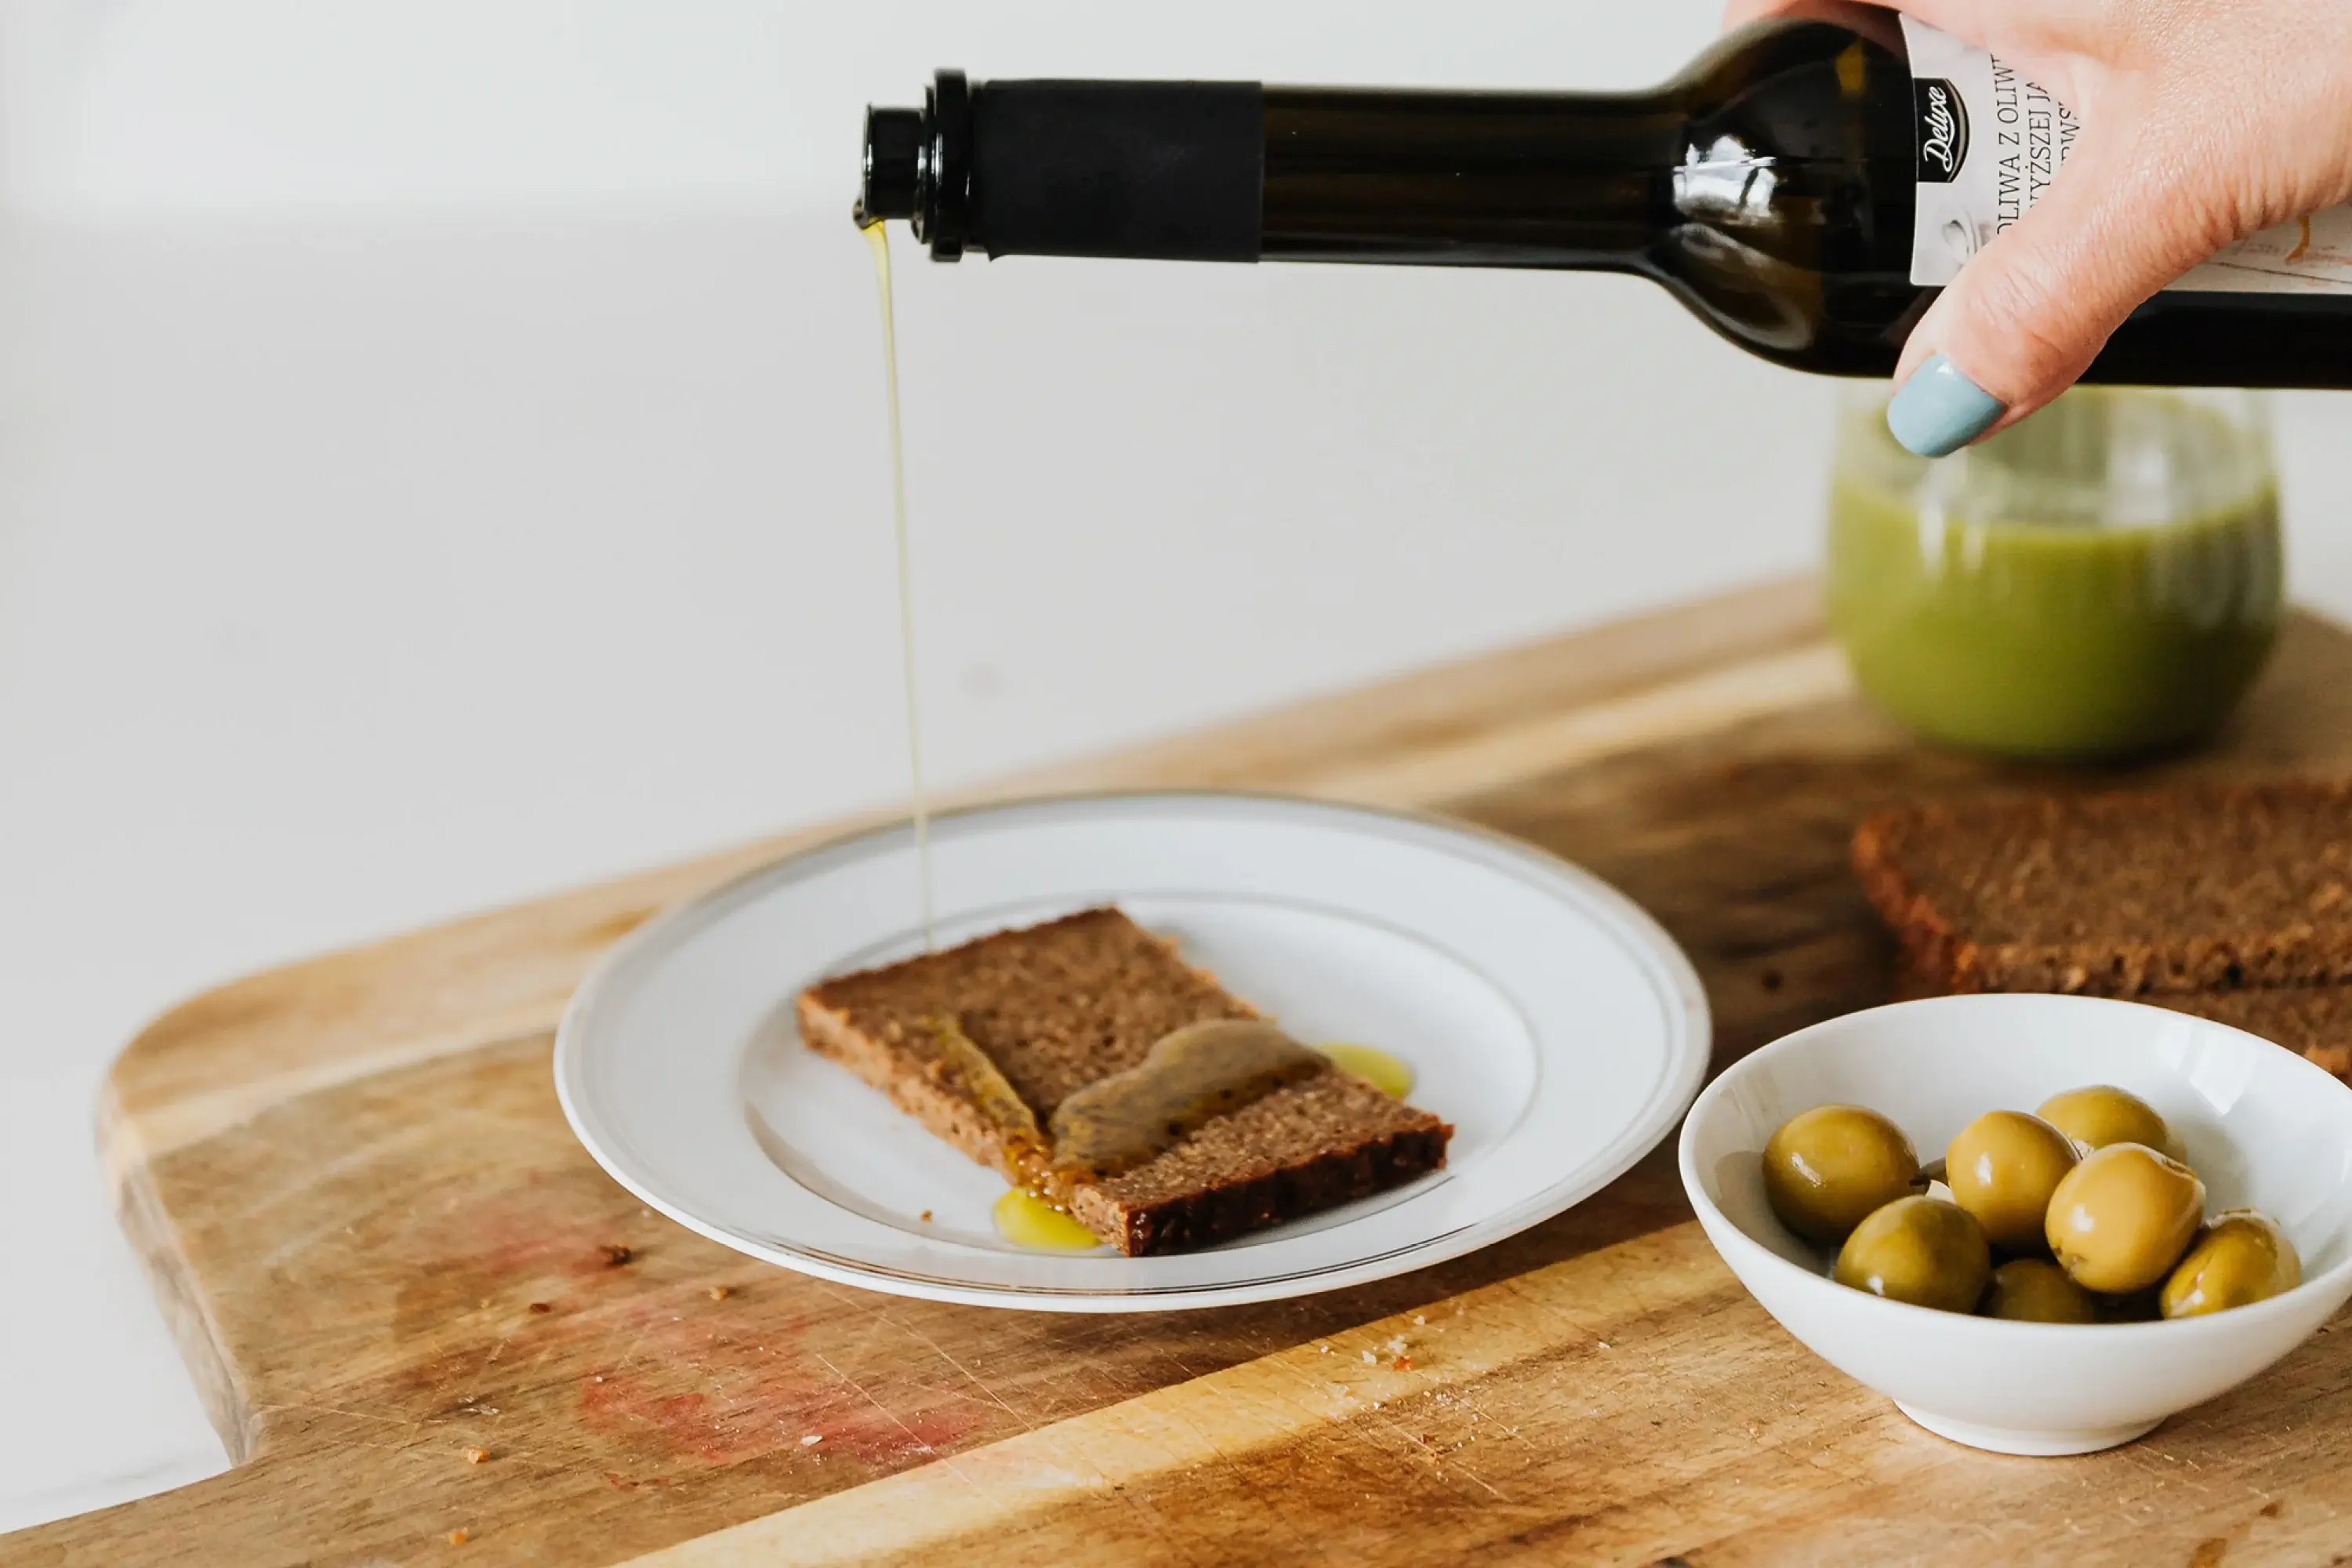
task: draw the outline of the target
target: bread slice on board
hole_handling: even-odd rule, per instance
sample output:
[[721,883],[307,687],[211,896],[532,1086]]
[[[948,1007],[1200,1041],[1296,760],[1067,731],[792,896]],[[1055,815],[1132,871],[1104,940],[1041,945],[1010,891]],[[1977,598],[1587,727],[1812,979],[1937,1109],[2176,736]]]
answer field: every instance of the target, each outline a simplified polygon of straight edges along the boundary
[[1928,805],[1878,815],[1863,823],[1853,840],[1853,862],[1868,898],[1902,944],[1906,969],[1944,991],[2039,991],[2128,996],[2352,980],[2352,784],[2332,781],[2184,786],[2161,792]]
[[[940,1137],[1016,1183],[1025,1180],[1021,1149],[1008,1146],[1003,1116],[990,1107],[991,1086],[957,1060],[957,1035],[979,1050],[1041,1127],[1076,1090],[1139,1065],[1157,1041],[1189,1024],[1257,1017],[1256,1011],[1117,910],[1102,908],[977,940],[929,955],[826,981],[802,993],[797,1008],[803,1040],[882,1090]],[[1394,1186],[1444,1164],[1449,1125],[1330,1068],[1287,1084],[1199,1126],[1168,1151],[1120,1173],[1078,1184],[1069,1195],[1070,1213],[1096,1234],[1130,1256],[1191,1250]]]

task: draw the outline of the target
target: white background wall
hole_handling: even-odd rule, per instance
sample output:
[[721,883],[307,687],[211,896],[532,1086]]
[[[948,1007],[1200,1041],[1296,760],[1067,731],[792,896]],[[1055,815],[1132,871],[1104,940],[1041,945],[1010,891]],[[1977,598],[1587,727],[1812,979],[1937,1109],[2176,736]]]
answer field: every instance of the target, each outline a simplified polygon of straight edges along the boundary
[[1068,0],[909,0],[856,5],[784,4],[782,0],[10,0],[5,8],[5,166],[12,189],[42,210],[125,216],[609,208],[637,215],[711,205],[841,207],[864,104],[913,97],[933,67],[952,64],[986,75],[1122,74],[1472,85],[1625,86],[1670,74],[1712,33],[1709,0],[1473,0],[1441,7],[1384,0],[1199,0],[1182,6],[1086,5]]
[[[820,6],[775,0],[0,0],[0,1529],[154,1489],[221,1462],[106,1205],[89,1153],[89,1107],[110,1052],[161,1005],[233,973],[897,796],[904,783],[873,280],[846,216],[862,105],[917,100],[930,69],[1611,87],[1665,75],[1711,36],[1713,0],[1202,3],[1156,8],[999,1]],[[1028,262],[933,268],[898,251],[922,675],[935,772],[963,781],[1804,566],[1814,549],[1831,389],[1748,362],[1638,283],[1558,277]],[[2352,585],[2344,402],[2302,398],[2288,405],[2289,502],[2305,586]]]

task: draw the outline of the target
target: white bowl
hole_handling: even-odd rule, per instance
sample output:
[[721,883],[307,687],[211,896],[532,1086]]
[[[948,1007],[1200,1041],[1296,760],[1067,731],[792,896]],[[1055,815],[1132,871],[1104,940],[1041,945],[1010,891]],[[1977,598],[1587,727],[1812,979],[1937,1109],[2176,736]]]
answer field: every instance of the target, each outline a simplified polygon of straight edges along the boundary
[[[1831,1364],[1890,1398],[1918,1425],[1961,1444],[2021,1456],[2085,1453],[2134,1440],[2171,1414],[2214,1397],[2262,1371],[2305,1340],[2352,1295],[2352,1089],[2293,1053],[2239,1030],[2139,1004],[2073,996],[1982,994],[1903,1003],[1839,1017],[1789,1036],[1734,1064],[1697,1099],[1678,1145],[1682,1179],[1709,1238],[1733,1272],[1781,1326]],[[2032,1110],[2056,1091],[2093,1084],[2116,1084],[2145,1099],[2167,1119],[2207,1186],[2209,1212],[2252,1205],[2278,1220],[2303,1256],[2305,1284],[2271,1300],[2188,1321],[2106,1325],[2025,1324],[1948,1313],[1881,1300],[1827,1279],[1825,1258],[1776,1221],[1763,1195],[1759,1155],[1771,1131],[1793,1114],[1823,1103],[1856,1103],[1885,1113],[1908,1132],[1924,1161],[1937,1158],[1965,1123],[1989,1109]]]

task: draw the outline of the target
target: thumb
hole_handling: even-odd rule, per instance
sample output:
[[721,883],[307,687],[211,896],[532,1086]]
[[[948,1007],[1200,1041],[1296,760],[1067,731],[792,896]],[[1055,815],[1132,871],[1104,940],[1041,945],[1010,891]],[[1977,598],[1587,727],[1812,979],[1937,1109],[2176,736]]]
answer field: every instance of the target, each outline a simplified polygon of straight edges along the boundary
[[2208,184],[2189,178],[2124,126],[2125,141],[2084,139],[2040,202],[1969,260],[1914,330],[1896,370],[1899,388],[1886,413],[1890,430],[1904,446],[1921,456],[1940,457],[2037,410],[2074,383],[2132,310],[2216,250],[2228,237],[2200,199]]

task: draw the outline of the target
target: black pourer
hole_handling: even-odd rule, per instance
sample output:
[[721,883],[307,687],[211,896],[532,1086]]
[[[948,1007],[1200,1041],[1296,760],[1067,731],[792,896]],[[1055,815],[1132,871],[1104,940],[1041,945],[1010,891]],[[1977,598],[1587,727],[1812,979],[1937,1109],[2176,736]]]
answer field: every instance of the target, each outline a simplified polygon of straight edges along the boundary
[[1258,259],[1265,159],[1264,89],[1255,83],[1015,80],[971,84],[961,71],[940,70],[919,109],[867,109],[856,219],[862,225],[906,219],[937,260],[956,261],[969,249],[991,256],[1046,255],[1244,261]]
[[917,237],[929,243],[935,259],[953,260],[961,258],[966,234],[971,180],[971,91],[961,71],[943,69],[938,73],[922,110],[868,108],[866,118],[860,191],[854,215],[860,226],[894,219],[909,221]]

